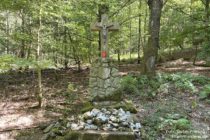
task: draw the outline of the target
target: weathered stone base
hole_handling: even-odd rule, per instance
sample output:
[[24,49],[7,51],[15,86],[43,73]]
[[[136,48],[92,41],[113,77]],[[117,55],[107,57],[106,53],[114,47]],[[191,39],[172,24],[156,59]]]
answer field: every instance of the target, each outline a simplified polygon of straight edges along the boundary
[[57,140],[136,140],[135,136],[133,132],[108,132],[92,131],[72,131],[70,132],[66,135],[66,136],[62,138],[58,138]]
[[89,85],[89,91],[92,97],[93,101],[104,101],[117,100],[121,100],[121,93],[117,91],[119,89],[120,85],[120,79],[118,71],[114,66],[107,62],[107,63],[98,62],[91,66]]

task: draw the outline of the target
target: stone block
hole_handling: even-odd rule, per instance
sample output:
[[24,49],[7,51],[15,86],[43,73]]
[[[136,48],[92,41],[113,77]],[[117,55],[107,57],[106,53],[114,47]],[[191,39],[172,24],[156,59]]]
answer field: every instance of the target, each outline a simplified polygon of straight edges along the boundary
[[[112,99],[113,101],[113,97],[116,97],[116,94],[115,95],[116,90],[120,87],[120,79],[118,75],[118,70],[109,63],[98,63],[93,65],[92,65],[90,73],[89,87],[89,91],[94,101],[95,100],[104,101]],[[117,96],[117,98],[119,97],[119,99],[118,99],[114,98],[114,100],[118,100],[121,99],[119,96]],[[115,77],[111,76],[114,75]]]
[[72,131],[68,133],[63,139],[64,140],[136,140],[135,136],[133,132],[108,132],[92,131],[82,131],[72,132]]

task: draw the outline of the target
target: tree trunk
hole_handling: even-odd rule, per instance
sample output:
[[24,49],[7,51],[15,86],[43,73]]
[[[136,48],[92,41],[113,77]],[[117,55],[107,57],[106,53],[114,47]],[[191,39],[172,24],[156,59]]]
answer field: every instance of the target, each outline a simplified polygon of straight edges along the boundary
[[141,39],[141,0],[139,0],[139,26],[138,35],[139,33],[138,42],[138,64],[140,64],[140,53]]
[[206,23],[208,26],[210,14],[209,9],[210,4],[210,0],[206,0],[205,8],[206,14]]
[[130,33],[129,36],[129,47],[130,59],[131,61],[132,55],[132,24],[131,13],[132,15],[131,10],[131,5],[129,5],[129,14],[128,12],[130,21],[129,24],[129,29]]
[[[145,18],[144,18],[144,38],[143,38],[143,41],[144,43],[143,43],[143,49],[146,48],[146,40],[147,40],[147,36],[146,35],[147,34],[147,30],[149,29],[147,28],[147,17],[148,17],[148,9],[146,8],[146,11],[145,11]],[[144,51],[144,50],[143,51]]]
[[151,76],[154,75],[155,75],[155,66],[158,54],[159,43],[159,39],[160,25],[161,12],[163,5],[163,4],[162,0],[148,0],[148,4],[150,12],[149,27],[149,35],[150,35],[148,39],[147,47],[144,48],[144,62],[143,73]]
[[9,11],[7,11],[6,14],[6,51],[5,49],[6,54],[9,54],[9,27],[10,29],[9,24]]
[[42,92],[42,81],[41,76],[42,78],[41,69],[39,65],[40,62],[39,62],[41,59],[41,53],[40,55],[41,49],[41,42],[40,38],[41,40],[40,34],[41,36],[41,29],[42,23],[41,19],[42,21],[41,14],[42,10],[41,7],[41,3],[42,1],[40,0],[40,4],[39,15],[39,25],[37,35],[37,54],[38,66],[37,70],[38,76],[38,90],[37,95],[38,103],[38,107],[41,108],[42,106],[42,95],[43,97]]
[[[67,51],[68,51],[67,46],[67,28],[65,25],[64,30],[64,38],[63,42],[64,46],[64,65],[65,69],[68,69],[68,64]],[[65,16],[64,19],[65,24],[67,22]]]
[[[29,59],[31,54],[31,50],[33,46],[33,42],[34,41],[30,40],[30,44],[27,51],[27,59]],[[32,29],[30,25],[29,28],[30,36],[32,36]],[[32,18],[30,17],[29,25],[30,24],[31,26],[32,22]]]
[[[208,30],[209,23],[210,13],[209,5],[210,7],[210,0],[206,0],[205,7],[206,15],[205,24]],[[210,36],[207,32],[206,36],[206,40],[209,41],[210,40]]]
[[[20,57],[23,58],[25,57],[25,39],[23,39],[25,38],[21,39],[21,44]],[[22,26],[22,33],[25,34],[25,13],[24,9],[21,10],[21,14],[22,18],[21,16],[22,23],[21,28]]]
[[118,65],[120,65],[121,58],[120,57],[120,49],[117,49],[118,62]]

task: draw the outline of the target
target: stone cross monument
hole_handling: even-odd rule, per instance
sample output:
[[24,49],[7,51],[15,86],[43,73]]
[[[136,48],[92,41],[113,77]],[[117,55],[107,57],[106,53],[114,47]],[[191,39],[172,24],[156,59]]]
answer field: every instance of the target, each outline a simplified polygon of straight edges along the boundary
[[119,29],[119,24],[117,23],[109,23],[108,18],[109,17],[105,14],[104,13],[101,17],[101,22],[98,22],[91,24],[91,30],[94,31],[100,31],[101,33],[101,38],[100,36],[101,42],[101,57],[103,62],[107,62],[109,57],[108,44],[108,32],[111,31],[118,31]]
[[101,22],[98,22],[91,24],[91,30],[94,31],[100,31],[101,33],[100,39],[101,41],[101,53],[100,57],[97,62],[94,63],[91,67],[90,73],[89,90],[90,94],[91,94],[94,101],[103,101],[116,100],[120,100],[122,95],[118,93],[117,90],[119,87],[119,78],[118,71],[111,63],[109,57],[108,38],[108,32],[111,31],[118,31],[119,29],[119,24],[115,23],[111,23],[108,21],[108,17],[106,14],[102,14],[101,18]]

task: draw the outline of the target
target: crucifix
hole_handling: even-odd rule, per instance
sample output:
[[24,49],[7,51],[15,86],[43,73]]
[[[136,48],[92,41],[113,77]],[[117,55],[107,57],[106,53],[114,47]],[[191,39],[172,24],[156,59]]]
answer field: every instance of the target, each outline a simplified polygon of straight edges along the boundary
[[109,58],[108,45],[108,32],[111,31],[118,31],[119,29],[119,24],[117,23],[111,23],[108,21],[108,17],[107,14],[102,14],[101,18],[101,22],[98,22],[91,24],[91,30],[94,31],[100,31],[101,35],[100,37],[101,43],[101,56],[102,62],[107,62],[108,56]]

